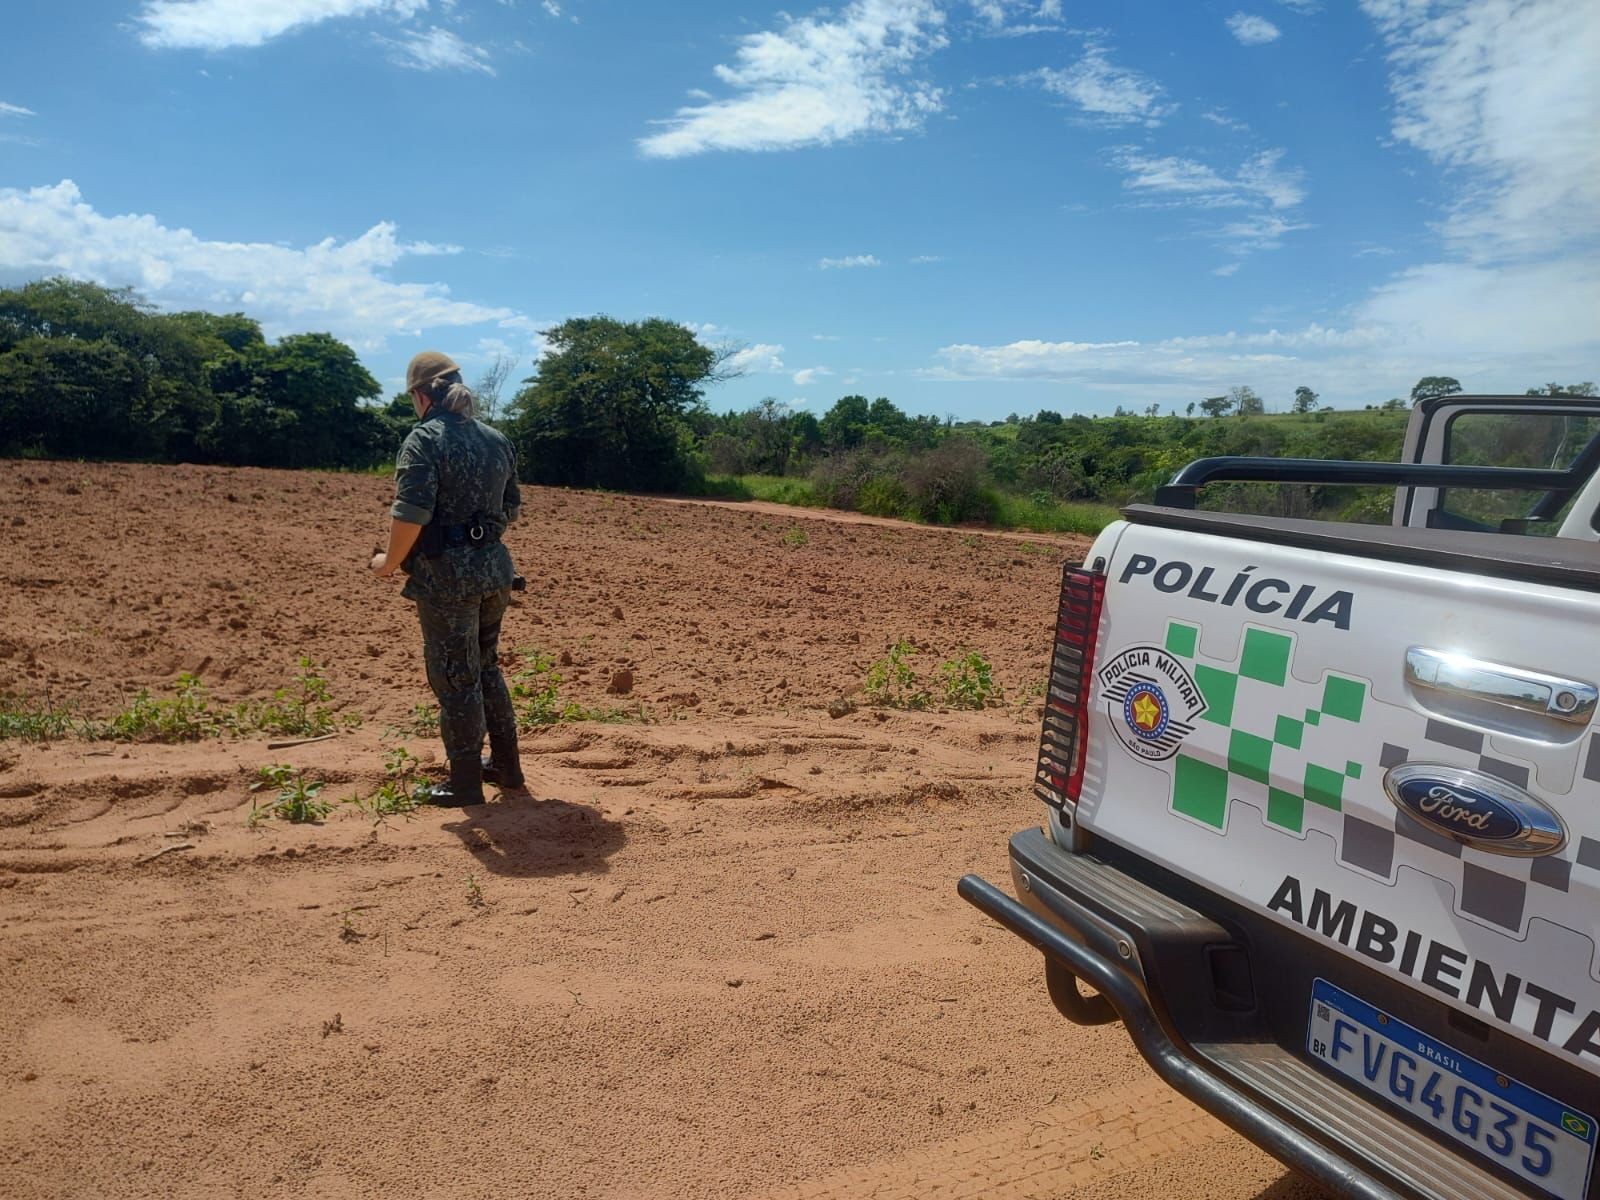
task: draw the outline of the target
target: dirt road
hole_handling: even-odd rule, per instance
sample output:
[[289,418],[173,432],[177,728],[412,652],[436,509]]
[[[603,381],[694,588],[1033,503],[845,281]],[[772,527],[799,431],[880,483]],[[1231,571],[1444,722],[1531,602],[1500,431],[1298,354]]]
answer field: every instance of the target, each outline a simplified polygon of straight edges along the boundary
[[[508,618],[505,646],[564,656],[562,696],[632,718],[554,726],[526,739],[531,795],[375,823],[346,804],[320,825],[248,824],[251,777],[268,762],[301,767],[334,800],[377,787],[385,746],[433,754],[431,739],[406,731],[424,692],[410,607],[362,567],[385,522],[386,480],[307,473],[0,462],[0,686],[102,716],[187,669],[200,673],[218,705],[285,685],[302,653],[320,663],[338,705],[362,725],[332,741],[270,752],[261,738],[167,746],[0,741],[0,1185],[5,1196],[1144,1197],[1308,1200],[1317,1193],[1153,1081],[1117,1027],[1077,1030],[1052,1015],[1035,956],[954,897],[954,880],[969,869],[1004,878],[1006,834],[1038,818],[1027,791],[1061,550],[1059,544],[539,490],[508,541],[531,584]],[[991,658],[1008,701],[981,713],[857,711],[830,719],[827,704],[860,688],[867,664],[900,635],[916,638],[924,667],[970,647]],[[636,680],[628,697],[605,694],[623,668]]]

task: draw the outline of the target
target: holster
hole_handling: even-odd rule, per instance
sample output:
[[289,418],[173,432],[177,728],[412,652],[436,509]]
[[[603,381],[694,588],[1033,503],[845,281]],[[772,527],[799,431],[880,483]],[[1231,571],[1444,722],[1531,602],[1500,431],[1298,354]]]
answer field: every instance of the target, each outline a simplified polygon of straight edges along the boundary
[[453,524],[435,521],[423,526],[422,532],[401,568],[409,572],[417,558],[437,558],[447,550],[462,546],[488,547],[500,541],[504,527],[497,521],[479,512],[465,522]]

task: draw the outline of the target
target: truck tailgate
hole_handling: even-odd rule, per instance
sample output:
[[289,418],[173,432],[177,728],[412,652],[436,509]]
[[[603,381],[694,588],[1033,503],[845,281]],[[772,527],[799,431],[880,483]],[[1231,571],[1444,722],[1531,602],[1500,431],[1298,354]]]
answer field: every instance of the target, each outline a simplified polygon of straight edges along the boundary
[[[1542,677],[1589,686],[1600,680],[1600,595],[1588,589],[1180,529],[1137,523],[1123,529],[1112,550],[1092,688],[1086,777],[1076,816],[1082,827],[1439,999],[1591,1072],[1600,1073],[1600,964],[1595,941],[1600,902],[1600,739],[1591,711],[1574,716],[1554,694],[1543,712],[1528,703]],[[1502,837],[1507,817],[1487,801],[1488,815],[1428,810],[1439,803],[1404,787],[1405,765],[1423,782],[1453,768],[1467,781],[1503,782],[1514,805],[1554,817],[1557,835]],[[1530,690],[1515,707],[1480,683],[1522,680]]]

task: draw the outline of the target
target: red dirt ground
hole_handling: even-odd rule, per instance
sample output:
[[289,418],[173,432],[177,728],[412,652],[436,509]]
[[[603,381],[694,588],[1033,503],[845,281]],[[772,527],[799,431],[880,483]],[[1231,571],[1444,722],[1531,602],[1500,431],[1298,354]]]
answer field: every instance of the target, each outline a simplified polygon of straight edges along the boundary
[[[0,1195],[18,1196],[1040,1197],[1312,1200],[1318,1193],[1153,1080],[1118,1027],[1076,1029],[1048,1007],[1037,957],[954,896],[963,871],[1004,879],[1006,836],[1039,818],[1028,788],[1059,568],[1082,544],[839,520],[814,512],[691,504],[535,489],[508,541],[530,585],[509,614],[503,646],[567,655],[563,694],[589,705],[626,704],[647,722],[561,724],[525,739],[531,795],[375,823],[346,805],[321,825],[247,824],[252,773],[272,761],[302,767],[336,799],[378,785],[384,747],[403,743],[431,760],[434,742],[399,730],[426,696],[411,607],[364,566],[386,523],[387,480],[324,474],[0,461],[0,687],[101,716],[194,670],[219,702],[264,695],[287,682],[301,653],[321,664],[340,709],[363,723],[335,740],[273,752],[261,738],[174,746],[0,741]],[[925,667],[970,647],[990,658],[1009,700],[980,713],[859,711],[831,720],[827,704],[859,690],[868,663],[900,635],[915,638]],[[637,680],[625,702],[604,694],[613,670]]]

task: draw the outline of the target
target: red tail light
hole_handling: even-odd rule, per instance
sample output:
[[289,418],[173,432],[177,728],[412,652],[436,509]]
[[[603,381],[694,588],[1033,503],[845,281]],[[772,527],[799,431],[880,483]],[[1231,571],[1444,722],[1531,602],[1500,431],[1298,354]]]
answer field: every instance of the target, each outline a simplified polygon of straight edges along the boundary
[[1064,573],[1035,784],[1036,796],[1058,809],[1076,805],[1082,793],[1089,721],[1088,697],[1092,684],[1098,631],[1104,600],[1105,576],[1099,572],[1068,566]]

